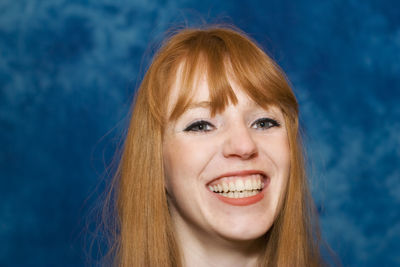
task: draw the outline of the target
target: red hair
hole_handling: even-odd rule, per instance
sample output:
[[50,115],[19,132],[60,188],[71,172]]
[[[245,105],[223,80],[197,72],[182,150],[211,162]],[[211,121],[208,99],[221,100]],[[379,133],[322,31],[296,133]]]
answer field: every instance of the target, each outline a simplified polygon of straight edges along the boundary
[[[249,37],[237,30],[220,27],[214,27],[203,29],[185,29],[170,37],[155,56],[138,90],[120,164],[114,182],[117,199],[117,212],[115,237],[112,249],[116,266],[181,266],[181,257],[171,223],[165,190],[162,151],[162,143],[163,133],[166,123],[179,117],[190,103],[192,89],[198,73],[207,73],[213,115],[222,111],[230,102],[234,104],[238,101],[228,81],[228,73],[249,97],[262,107],[273,105],[281,109],[285,118],[290,148],[291,169],[287,185],[281,201],[282,205],[276,220],[266,235],[266,249],[260,260],[260,266],[320,266],[322,262],[319,250],[319,231],[305,172],[301,140],[299,135],[298,106],[295,96],[283,72],[276,63],[257,46]],[[166,117],[170,90],[176,81],[178,68],[182,73],[180,94],[170,117]]]

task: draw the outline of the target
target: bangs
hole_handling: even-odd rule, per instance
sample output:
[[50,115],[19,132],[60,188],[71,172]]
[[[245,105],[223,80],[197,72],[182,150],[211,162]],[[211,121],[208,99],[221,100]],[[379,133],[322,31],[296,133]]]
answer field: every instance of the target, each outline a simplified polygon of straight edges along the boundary
[[[229,81],[233,80],[246,95],[263,108],[267,108],[273,105],[281,108],[284,113],[297,116],[298,111],[296,99],[282,71],[263,51],[243,36],[235,32],[221,32],[216,29],[198,33],[183,44],[186,49],[179,59],[181,68],[179,95],[168,120],[177,120],[192,103],[192,99],[200,79],[205,76],[209,89],[211,117],[223,111],[228,104],[236,105],[238,101]],[[175,77],[179,68],[175,68]]]

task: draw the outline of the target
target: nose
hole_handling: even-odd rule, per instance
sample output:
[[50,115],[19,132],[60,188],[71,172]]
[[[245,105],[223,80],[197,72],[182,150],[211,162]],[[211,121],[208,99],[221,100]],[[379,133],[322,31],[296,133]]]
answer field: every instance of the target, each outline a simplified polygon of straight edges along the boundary
[[225,158],[232,157],[236,157],[242,159],[250,159],[256,156],[258,151],[257,150],[257,145],[255,141],[251,135],[251,129],[242,124],[237,124],[227,129],[226,138],[223,145],[223,154]]

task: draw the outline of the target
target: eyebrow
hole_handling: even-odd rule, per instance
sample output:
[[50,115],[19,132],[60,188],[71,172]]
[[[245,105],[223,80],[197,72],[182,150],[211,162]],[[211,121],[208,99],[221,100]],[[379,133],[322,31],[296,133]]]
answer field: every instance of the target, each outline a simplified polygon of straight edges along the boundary
[[202,102],[191,103],[187,108],[187,110],[191,109],[200,108],[210,108],[211,106],[211,102],[209,101],[200,101]]
[[[210,101],[202,101],[200,102],[190,103],[186,109],[186,111],[193,109],[199,108],[203,108],[210,109],[211,107],[212,106]],[[246,101],[246,106],[251,108],[253,107],[260,108],[267,111],[271,111],[271,107],[273,107],[273,105],[270,105],[267,109],[262,107],[254,102],[250,101]]]

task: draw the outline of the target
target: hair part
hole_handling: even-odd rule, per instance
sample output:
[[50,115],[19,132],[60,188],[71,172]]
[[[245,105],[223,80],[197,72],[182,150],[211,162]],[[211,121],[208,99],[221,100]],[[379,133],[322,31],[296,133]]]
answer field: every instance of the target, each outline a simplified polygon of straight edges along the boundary
[[[178,119],[191,103],[191,98],[200,74],[205,74],[209,88],[212,115],[222,112],[227,105],[237,103],[237,99],[228,80],[233,79],[246,94],[261,107],[267,108],[273,105],[281,109],[285,118],[290,149],[290,175],[282,200],[281,208],[273,225],[266,235],[266,251],[260,258],[260,266],[321,266],[322,260],[319,251],[319,232],[316,218],[304,168],[304,160],[298,122],[298,105],[295,97],[283,72],[275,62],[269,57],[248,37],[238,30],[224,27],[211,27],[203,29],[189,29],[183,30],[169,38],[155,56],[136,95],[132,116],[118,170],[115,176],[117,203],[117,224],[118,230],[112,248],[116,266],[182,266],[179,245],[176,240],[168,208],[165,188],[162,149],[163,134],[166,123]],[[181,73],[179,94],[170,114],[166,112],[169,104],[171,89],[176,82],[178,72]]]

